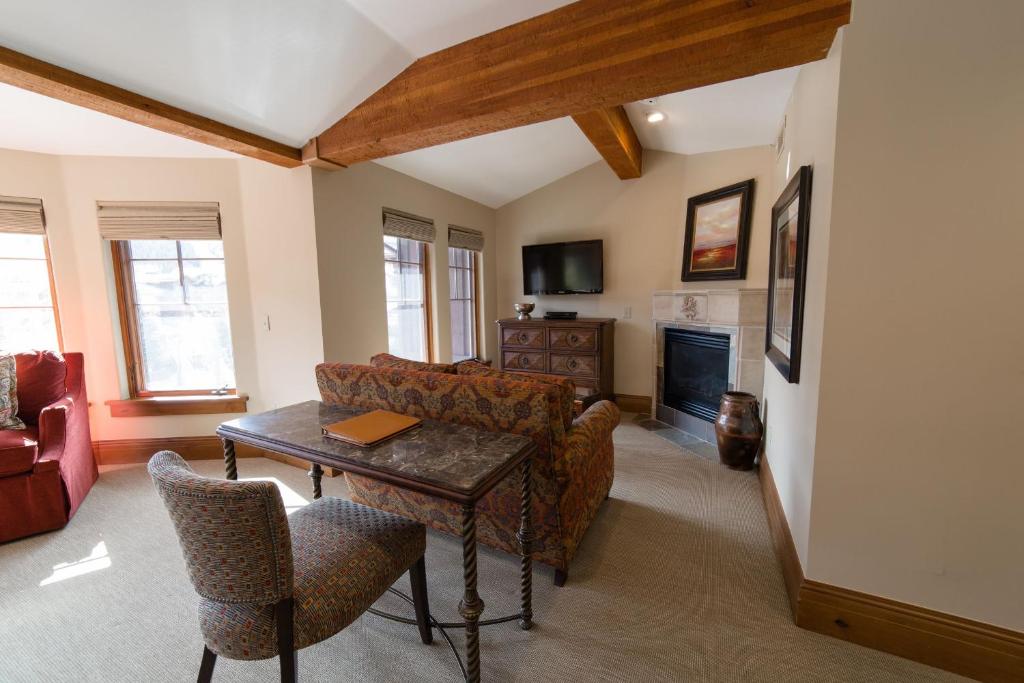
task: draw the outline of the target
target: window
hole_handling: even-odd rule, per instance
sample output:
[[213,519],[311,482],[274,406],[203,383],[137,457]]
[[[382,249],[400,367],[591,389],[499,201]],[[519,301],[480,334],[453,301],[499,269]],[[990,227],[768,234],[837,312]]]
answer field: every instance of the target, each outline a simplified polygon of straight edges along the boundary
[[431,354],[429,328],[427,247],[424,242],[385,234],[384,241],[389,352],[397,356],[414,360],[429,361]]
[[48,247],[45,234],[34,234],[0,231],[0,349],[11,351],[34,349],[60,350],[61,342]]
[[456,362],[477,356],[477,331],[478,325],[476,283],[476,253],[468,249],[449,247],[449,271],[452,350],[453,358]]
[[112,246],[131,397],[224,393],[233,395],[235,383],[222,241],[212,239],[189,240],[113,240]]

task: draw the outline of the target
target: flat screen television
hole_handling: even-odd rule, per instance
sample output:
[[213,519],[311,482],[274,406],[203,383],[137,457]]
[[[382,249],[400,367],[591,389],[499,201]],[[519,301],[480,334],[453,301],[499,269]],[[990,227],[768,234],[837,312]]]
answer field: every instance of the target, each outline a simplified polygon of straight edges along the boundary
[[522,246],[524,294],[529,295],[554,294],[591,294],[603,292],[603,240],[581,241]]

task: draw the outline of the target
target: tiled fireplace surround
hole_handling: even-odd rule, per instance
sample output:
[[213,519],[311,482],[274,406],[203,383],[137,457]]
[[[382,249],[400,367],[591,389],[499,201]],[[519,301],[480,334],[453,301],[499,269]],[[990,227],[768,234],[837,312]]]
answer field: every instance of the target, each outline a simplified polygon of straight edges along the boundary
[[761,401],[763,385],[767,290],[762,289],[656,291],[653,296],[653,311],[655,331],[655,394],[652,398],[652,414],[656,419],[704,441],[715,443],[714,424],[665,405],[663,399],[665,328],[684,329],[730,335],[728,389],[752,393]]

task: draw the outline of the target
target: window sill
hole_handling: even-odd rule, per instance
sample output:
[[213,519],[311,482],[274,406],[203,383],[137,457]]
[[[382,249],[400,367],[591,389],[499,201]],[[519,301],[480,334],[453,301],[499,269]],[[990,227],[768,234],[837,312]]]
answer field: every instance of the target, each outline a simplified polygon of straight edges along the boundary
[[246,413],[248,396],[243,395],[175,396],[167,396],[117,400],[109,400],[104,403],[109,406],[112,417],[172,416],[176,415]]

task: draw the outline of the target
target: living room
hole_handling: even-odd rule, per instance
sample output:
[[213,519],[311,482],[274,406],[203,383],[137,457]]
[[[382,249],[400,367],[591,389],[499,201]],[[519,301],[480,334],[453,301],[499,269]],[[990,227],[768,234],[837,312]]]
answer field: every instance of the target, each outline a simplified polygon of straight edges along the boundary
[[[1009,201],[1024,174],[1022,6],[1012,0],[676,2],[454,0],[442,5],[354,0],[323,6],[185,4],[145,10],[117,0],[85,5],[53,0],[5,6],[0,38],[0,372],[4,385],[0,509],[0,680],[574,680],[1024,680],[1024,597],[1019,586],[1024,510],[1006,381],[1022,375],[1019,259],[1024,237]],[[667,348],[674,330],[718,338],[716,383],[702,402],[672,394],[680,357]],[[362,449],[320,431],[377,409],[412,420],[417,428]],[[727,268],[702,274],[697,252],[709,205],[734,199]],[[745,448],[730,452],[722,394],[747,394]],[[986,230],[983,245],[966,241],[965,225]],[[221,513],[194,502],[195,496],[218,497]]]

